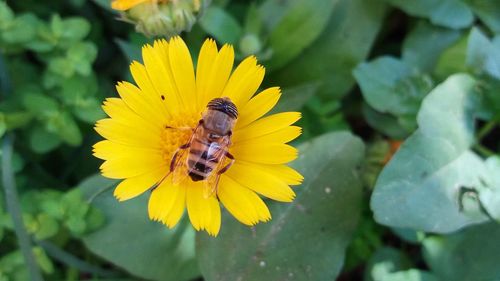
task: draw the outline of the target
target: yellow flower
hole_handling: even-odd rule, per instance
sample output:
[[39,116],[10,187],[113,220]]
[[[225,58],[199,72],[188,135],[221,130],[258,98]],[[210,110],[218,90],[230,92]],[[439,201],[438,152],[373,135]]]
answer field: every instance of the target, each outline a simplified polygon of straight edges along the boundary
[[[253,96],[262,82],[265,70],[253,56],[244,59],[232,73],[234,53],[232,45],[224,45],[219,51],[213,39],[206,40],[201,49],[195,74],[191,57],[187,47],[181,38],[175,37],[169,41],[157,39],[153,46],[145,45],[142,50],[144,65],[135,61],[129,67],[137,86],[127,82],[118,83],[117,88],[120,98],[107,98],[102,108],[111,117],[96,122],[96,131],[106,139],[94,144],[94,155],[106,161],[99,167],[106,178],[123,179],[113,193],[119,201],[130,199],[152,189],[148,206],[150,219],[164,222],[170,229],[177,224],[186,206],[191,223],[196,230],[205,230],[214,237],[218,234],[221,222],[221,212],[219,202],[240,222],[249,226],[270,220],[271,215],[265,203],[257,194],[282,202],[292,202],[296,193],[288,186],[300,184],[303,178],[299,173],[286,165],[297,157],[297,150],[286,143],[301,135],[301,127],[290,126],[300,118],[300,112],[285,112],[262,117],[274,107],[281,95],[279,87],[268,88]],[[217,192],[207,194],[204,190],[207,180],[193,181],[187,176],[178,184],[169,172],[174,153],[184,144],[189,143],[193,131],[185,128],[195,128],[211,100],[220,97],[228,97],[239,111],[231,138],[232,143],[228,148],[235,159],[234,164],[220,176]]]
[[125,11],[130,9],[134,7],[135,6],[145,3],[152,3],[165,2],[168,0],[115,0],[111,3],[111,7],[116,10]]

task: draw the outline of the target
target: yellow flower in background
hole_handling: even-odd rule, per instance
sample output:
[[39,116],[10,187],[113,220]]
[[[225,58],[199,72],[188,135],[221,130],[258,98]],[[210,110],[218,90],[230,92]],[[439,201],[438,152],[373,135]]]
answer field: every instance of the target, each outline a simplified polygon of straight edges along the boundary
[[162,36],[169,37],[177,35],[183,31],[189,31],[193,25],[208,5],[211,0],[114,0],[111,4],[112,8],[121,12],[121,20],[134,24],[137,31],[149,36]]
[[[302,131],[300,127],[291,125],[300,118],[300,112],[286,112],[265,116],[277,103],[281,95],[279,87],[268,88],[254,96],[264,77],[265,70],[253,56],[246,58],[233,70],[234,53],[232,45],[225,45],[219,50],[213,40],[207,39],[201,49],[195,73],[189,50],[181,38],[175,37],[169,41],[157,39],[153,46],[145,45],[142,50],[144,64],[135,61],[129,66],[137,86],[127,82],[118,83],[117,88],[120,98],[107,98],[102,107],[109,117],[96,122],[96,131],[106,139],[94,144],[94,155],[106,161],[100,167],[104,177],[124,180],[115,188],[114,195],[121,201],[130,199],[152,189],[148,207],[150,219],[162,222],[171,229],[178,223],[186,207],[191,222],[196,230],[205,230],[214,237],[218,234],[221,222],[221,212],[219,200],[232,215],[242,223],[251,226],[271,219],[271,215],[265,203],[257,194],[282,202],[292,202],[296,194],[289,186],[300,184],[303,178],[300,174],[285,164],[297,158],[297,150],[286,143],[298,137]],[[231,132],[209,135],[212,120],[235,120],[234,124],[226,123]],[[207,118],[210,109],[214,109],[219,119]],[[224,140],[231,140],[225,145],[207,145],[211,140],[220,143]],[[215,161],[206,155],[224,155]],[[216,107],[222,104],[231,104],[231,107]],[[198,170],[201,161],[205,169]],[[208,139],[200,139],[202,135]]]
[[166,0],[119,0],[115,0],[111,3],[111,7],[116,10],[125,11],[132,8],[132,7],[145,3],[152,3],[165,2]]

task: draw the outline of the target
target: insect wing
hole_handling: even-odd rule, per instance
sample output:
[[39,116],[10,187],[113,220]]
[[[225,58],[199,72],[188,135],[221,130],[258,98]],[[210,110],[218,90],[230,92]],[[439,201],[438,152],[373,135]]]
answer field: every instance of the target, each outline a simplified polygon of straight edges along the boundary
[[217,192],[218,185],[220,177],[219,171],[227,165],[226,161],[225,152],[224,148],[217,146],[217,148],[213,150],[212,154],[208,153],[210,157],[206,158],[210,161],[217,162],[210,174],[203,183],[204,187],[203,192],[205,199],[211,196]]
[[178,153],[174,163],[173,164],[172,178],[172,182],[174,185],[178,185],[185,180],[188,176],[187,157],[188,159],[189,154],[189,150],[187,149],[181,149],[176,153]]

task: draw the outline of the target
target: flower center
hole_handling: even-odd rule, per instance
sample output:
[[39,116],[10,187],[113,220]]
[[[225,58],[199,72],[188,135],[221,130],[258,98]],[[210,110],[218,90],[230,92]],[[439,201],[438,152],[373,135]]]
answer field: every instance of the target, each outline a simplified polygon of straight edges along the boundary
[[170,121],[165,125],[161,135],[161,139],[162,155],[163,158],[169,165],[175,151],[181,146],[187,143],[193,132],[192,129],[194,129],[199,120],[195,120],[195,118],[191,118],[187,117],[187,121],[185,117],[183,121],[179,119]]

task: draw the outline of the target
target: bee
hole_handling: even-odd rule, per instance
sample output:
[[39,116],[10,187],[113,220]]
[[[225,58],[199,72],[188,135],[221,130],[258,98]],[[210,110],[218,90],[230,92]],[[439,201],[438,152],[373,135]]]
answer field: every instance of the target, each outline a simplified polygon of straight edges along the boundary
[[[207,105],[206,109],[189,139],[188,142],[182,145],[175,151],[171,160],[169,174],[172,174],[172,180],[174,184],[178,184],[188,175],[193,182],[203,181],[204,187],[204,196],[208,197],[217,191],[220,176],[230,168],[235,160],[233,156],[228,150],[231,143],[232,132],[238,116],[238,112],[235,104],[227,97],[212,99]],[[170,129],[177,129],[170,127],[166,127]]]

